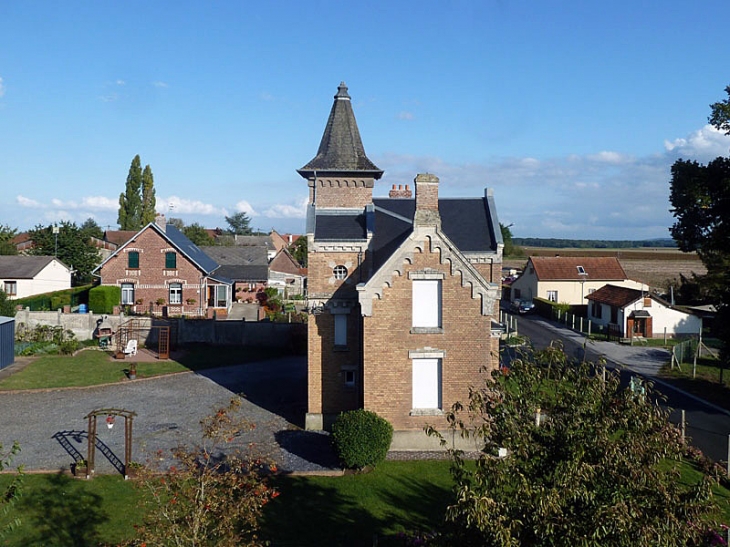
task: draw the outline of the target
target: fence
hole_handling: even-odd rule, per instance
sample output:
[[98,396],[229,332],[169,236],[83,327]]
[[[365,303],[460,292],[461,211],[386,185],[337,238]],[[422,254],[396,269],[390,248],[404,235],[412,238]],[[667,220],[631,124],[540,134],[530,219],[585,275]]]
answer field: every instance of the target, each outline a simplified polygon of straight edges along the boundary
[[[306,341],[306,324],[296,323],[257,322],[241,321],[223,321],[212,319],[201,319],[169,318],[164,321],[175,334],[176,342],[181,344],[196,343],[206,343],[216,345],[246,345],[252,347],[285,347],[301,339]],[[66,313],[58,312],[35,312],[25,309],[16,312],[15,321],[16,332],[22,328],[34,328],[39,325],[59,326],[66,330],[72,331],[78,340],[93,340],[95,330],[101,325],[116,330],[131,318],[122,314],[114,315]],[[139,330],[149,332],[150,343],[156,343],[156,330],[152,328],[160,318],[145,317],[134,317],[139,320]]]

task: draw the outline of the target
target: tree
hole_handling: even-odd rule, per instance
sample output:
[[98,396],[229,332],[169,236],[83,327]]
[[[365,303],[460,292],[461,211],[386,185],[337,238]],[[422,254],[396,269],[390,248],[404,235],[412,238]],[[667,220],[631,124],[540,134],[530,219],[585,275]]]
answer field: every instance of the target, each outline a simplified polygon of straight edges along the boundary
[[643,386],[644,393],[621,387],[618,372],[604,372],[603,366],[571,360],[558,345],[542,351],[528,352],[511,362],[508,374],[495,373],[480,386],[472,389],[468,401],[456,404],[446,416],[451,426],[481,449],[476,462],[465,462],[461,450],[449,450],[457,500],[446,510],[448,544],[471,546],[569,545],[594,546],[697,546],[708,529],[717,527],[710,517],[713,506],[710,477],[691,487],[679,482],[677,467],[685,452],[678,430],[668,422],[668,411],[658,405],[651,385]]
[[230,216],[225,216],[225,220],[229,227],[226,231],[229,235],[252,235],[253,232],[250,226],[250,217],[244,212],[238,212],[229,217]]
[[728,99],[710,105],[712,112],[708,119],[709,123],[720,130],[725,131],[725,134],[730,135],[730,85],[724,89],[728,96]]
[[265,544],[257,535],[263,506],[279,493],[268,485],[268,476],[277,471],[276,466],[254,456],[245,447],[249,445],[239,439],[255,425],[239,416],[241,401],[235,398],[228,406],[219,409],[201,422],[202,440],[200,444],[192,448],[182,446],[172,450],[173,461],[164,461],[164,454],[161,450],[155,455],[154,462],[142,467],[137,484],[149,495],[145,495],[145,524],[138,529],[138,537],[133,545],[180,546],[257,546]]
[[[57,238],[53,231],[53,225],[46,226],[38,225],[28,233],[34,244],[30,254],[45,256],[55,256],[66,265],[73,268],[72,282],[75,286],[92,282],[91,272],[100,263],[100,255],[98,250],[91,242],[88,236],[74,223],[66,221],[59,224]],[[56,252],[56,240],[57,242],[57,255]]]
[[[23,470],[20,466],[18,473],[9,483],[0,494],[0,517],[6,517],[9,513],[11,508],[15,505],[22,494],[22,488]],[[21,450],[17,440],[8,451],[4,451],[1,443],[0,446],[0,472],[6,470],[11,464],[13,458]],[[5,518],[0,518],[0,540],[4,539],[8,533],[12,531],[21,524],[20,518],[16,517],[9,520]],[[1,290],[0,294],[4,294]]]
[[153,174],[149,164],[142,171],[140,156],[136,155],[133,159],[129,170],[124,193],[120,194],[119,203],[118,223],[121,230],[137,231],[150,222],[155,221],[155,209],[156,203]]
[[0,255],[17,255],[17,250],[16,246],[12,242],[12,240],[18,233],[17,229],[11,228],[7,225],[0,225]]
[[[670,197],[671,211],[676,220],[670,231],[679,248],[686,252],[696,251],[708,272],[702,279],[707,291],[718,308],[718,312],[715,323],[717,334],[723,345],[721,358],[726,362],[730,357],[730,222],[730,158],[718,157],[704,166],[696,161],[677,160],[671,168]],[[709,120],[717,128],[730,134],[730,101],[726,100],[711,105],[712,113]],[[730,97],[730,86],[725,90]]]
[[303,267],[307,267],[308,249],[306,236],[301,236],[289,247],[289,251],[294,259]]
[[102,229],[99,225],[94,219],[90,217],[80,226],[80,230],[88,237],[94,237],[99,239],[103,239],[104,233]]
[[504,245],[503,254],[505,257],[510,256],[524,256],[524,251],[519,247],[514,244],[513,240],[513,236],[510,227],[513,225],[506,225],[499,223],[500,228]]
[[141,224],[140,228],[150,223],[155,221],[156,213],[156,201],[154,185],[154,179],[152,171],[149,165],[146,165],[142,174],[142,185]]
[[7,317],[15,317],[15,307],[13,301],[9,299],[7,294],[4,290],[0,290],[0,316]]
[[214,240],[203,226],[198,223],[194,223],[184,227],[182,231],[186,237],[195,244],[199,246],[211,246],[215,244]]

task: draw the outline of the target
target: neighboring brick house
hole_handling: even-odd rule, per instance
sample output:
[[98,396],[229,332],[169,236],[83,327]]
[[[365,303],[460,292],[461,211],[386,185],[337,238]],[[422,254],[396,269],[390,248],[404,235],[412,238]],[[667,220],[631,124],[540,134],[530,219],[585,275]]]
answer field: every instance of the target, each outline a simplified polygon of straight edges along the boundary
[[67,289],[71,288],[71,282],[72,274],[70,269],[58,259],[52,256],[0,255],[0,288],[12,299],[23,298],[29,296]]
[[289,252],[285,246],[276,255],[269,264],[269,278],[268,282],[269,286],[277,289],[284,297],[301,296],[305,294],[306,284],[306,268],[302,268]]
[[455,401],[467,401],[469,387],[483,381],[479,369],[492,370],[498,367],[499,328],[497,323],[503,243],[491,191],[486,191],[484,197],[471,199],[438,199],[439,178],[426,173],[415,177],[415,200],[409,189],[392,192],[390,198],[372,198],[374,184],[384,173],[366,157],[345,83],[339,86],[316,158],[297,171],[309,182],[309,205],[307,218],[309,339],[307,429],[326,429],[341,411],[359,408],[371,410],[386,418],[396,429],[392,448],[435,447],[422,431],[426,423],[445,429],[444,413]]
[[559,303],[567,303],[574,306],[586,305],[586,296],[608,283],[618,286],[641,289],[642,283],[629,279],[618,259],[614,257],[540,257],[534,256],[529,258],[526,266],[522,273],[511,285],[511,300],[529,300],[540,298]]
[[101,277],[101,285],[115,285],[120,287],[122,292],[120,305],[131,307],[134,312],[174,315],[210,316],[214,310],[224,314],[231,305],[231,281],[215,273],[219,265],[204,253],[174,226],[166,224],[164,215],[158,215],[157,220],[143,228],[123,244],[93,272]]
[[639,337],[650,338],[667,336],[671,337],[695,335],[699,334],[702,322],[699,316],[677,309],[655,295],[639,290],[607,284],[586,297],[589,302],[587,316],[593,323],[611,328],[615,335],[626,338]]
[[215,273],[233,281],[233,300],[242,302],[255,300],[256,293],[265,289],[268,285],[269,271],[267,255],[268,251],[266,245],[238,245],[234,246],[208,246],[200,247],[203,252],[221,265]]

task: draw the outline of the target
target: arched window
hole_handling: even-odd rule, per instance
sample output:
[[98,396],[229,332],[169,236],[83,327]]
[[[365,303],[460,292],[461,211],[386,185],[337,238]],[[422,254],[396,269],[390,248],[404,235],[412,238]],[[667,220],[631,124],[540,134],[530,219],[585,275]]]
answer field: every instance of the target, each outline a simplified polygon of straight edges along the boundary
[[333,270],[333,274],[335,279],[340,280],[344,280],[347,276],[348,272],[346,267],[342,265],[337,265]]

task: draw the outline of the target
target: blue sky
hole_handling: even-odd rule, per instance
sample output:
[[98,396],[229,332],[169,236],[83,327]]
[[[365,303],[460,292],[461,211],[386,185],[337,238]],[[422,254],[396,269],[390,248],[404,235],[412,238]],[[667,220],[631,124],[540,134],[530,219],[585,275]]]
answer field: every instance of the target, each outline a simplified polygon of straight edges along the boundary
[[393,184],[409,184],[419,172],[439,175],[442,197],[483,196],[485,186],[493,188],[500,218],[519,237],[634,239],[667,237],[672,220],[668,202],[670,165],[679,157],[705,162],[730,150],[730,138],[707,126],[709,104],[726,98],[724,88],[729,84],[727,28],[730,6],[727,0],[645,2],[572,0],[558,2],[497,0],[461,1],[237,1],[7,1],[0,4],[0,224],[23,229],[64,219],[80,223],[90,217],[115,230],[118,202],[134,154],[153,169],[160,212],[211,227],[225,227],[224,215],[245,210],[257,229],[303,232],[307,186],[295,171],[315,156],[338,83],[347,82],[367,155],[385,172],[374,193],[384,197]]

